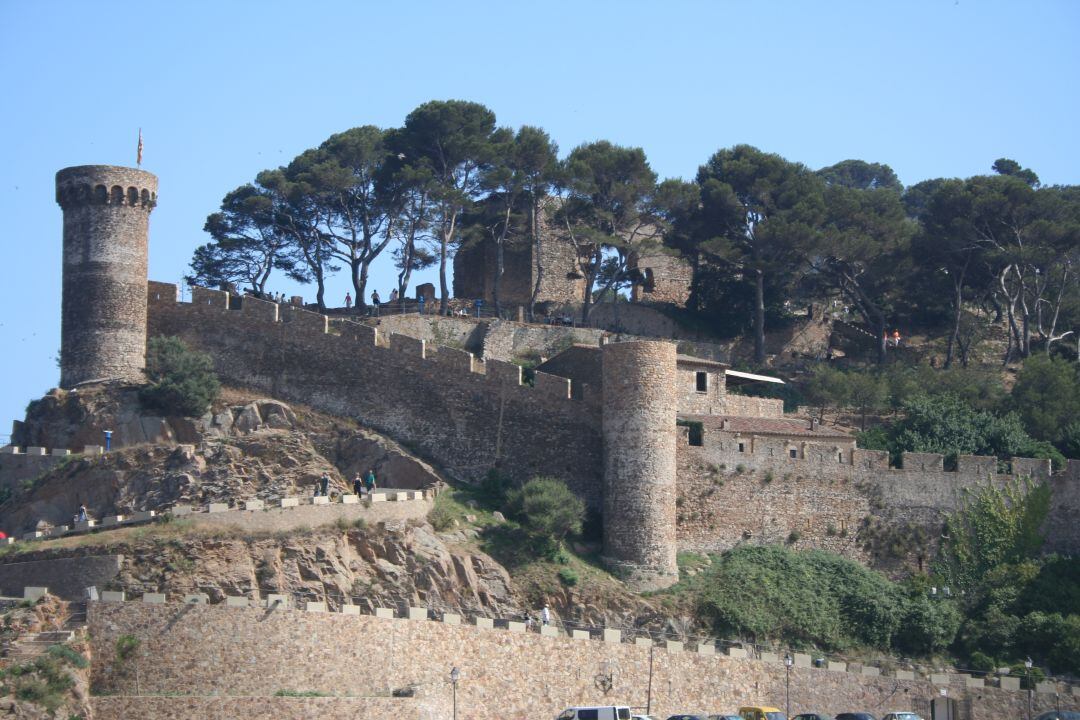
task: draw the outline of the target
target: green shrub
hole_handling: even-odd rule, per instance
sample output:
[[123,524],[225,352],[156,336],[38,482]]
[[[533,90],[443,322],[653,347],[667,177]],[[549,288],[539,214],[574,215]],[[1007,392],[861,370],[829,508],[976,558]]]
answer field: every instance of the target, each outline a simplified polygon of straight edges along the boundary
[[441,532],[450,529],[453,525],[455,520],[454,514],[445,504],[441,504],[437,501],[427,515],[427,519],[434,529]]
[[567,567],[562,567],[558,572],[558,576],[561,582],[568,586],[574,586],[578,583],[579,579],[578,573],[574,569]]
[[206,412],[219,392],[220,386],[213,370],[213,362],[209,355],[189,349],[179,338],[158,336],[150,340],[147,347],[146,372],[148,384],[140,390],[140,399],[144,407],[167,415],[200,416]]
[[[13,695],[20,700],[42,706],[51,712],[63,704],[70,689],[74,686],[75,682],[70,673],[65,670],[51,653],[39,657],[28,663],[12,666],[0,672],[4,693]],[[62,658],[66,663],[69,658]]]
[[119,635],[115,643],[115,653],[117,661],[121,663],[125,662],[133,657],[141,645],[140,639],[130,634]]
[[995,660],[991,657],[982,652],[976,651],[971,655],[967,664],[971,670],[982,673],[993,673],[998,666]]
[[898,629],[903,615],[901,590],[884,576],[838,555],[817,550],[797,551],[779,546],[744,546],[714,557],[713,562],[696,578],[701,585],[700,613],[712,619],[715,632],[721,637],[740,637],[757,642],[781,640],[797,647],[813,646],[826,651],[838,651],[857,646],[870,646],[887,649]]
[[274,696],[279,697],[330,697],[329,693],[317,691],[299,691],[284,689],[275,691]]
[[787,544],[794,544],[799,541],[801,537],[801,533],[797,530],[792,530],[787,538]]
[[951,645],[960,627],[963,617],[953,602],[942,600],[932,600],[921,594],[910,599],[905,603],[904,616],[894,643],[897,648],[909,653],[927,655],[943,652]]
[[486,474],[480,484],[480,492],[487,504],[494,508],[498,508],[504,506],[507,500],[507,496],[512,487],[512,483],[509,477],[492,467]]
[[521,488],[513,490],[508,496],[507,511],[520,519],[528,532],[536,541],[550,547],[557,547],[567,535],[580,533],[585,515],[585,506],[582,500],[573,493],[562,480],[548,477],[537,477],[526,482]]
[[89,666],[89,662],[86,657],[69,646],[65,645],[53,645],[48,648],[47,653],[52,657],[58,660],[61,660],[77,668],[85,668]]

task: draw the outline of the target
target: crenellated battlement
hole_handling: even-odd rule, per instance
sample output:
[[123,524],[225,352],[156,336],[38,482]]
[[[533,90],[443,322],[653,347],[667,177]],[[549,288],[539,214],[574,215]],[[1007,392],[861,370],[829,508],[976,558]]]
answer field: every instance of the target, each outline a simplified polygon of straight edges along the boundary
[[[930,479],[940,477],[943,481],[972,483],[983,482],[989,477],[1025,476],[1040,480],[1047,480],[1052,475],[1050,459],[1014,458],[1002,463],[995,457],[959,455],[955,468],[946,469],[943,454],[902,452],[900,465],[892,465],[888,452],[848,447],[849,443],[838,442],[831,444],[820,439],[802,440],[749,433],[741,433],[703,427],[700,448],[707,456],[728,464],[742,463],[749,467],[799,473],[820,472],[823,468],[854,481],[875,480],[885,476],[900,478],[918,475]],[[690,445],[689,433],[684,431],[682,443]],[[1061,474],[1068,474],[1071,470],[1063,470]]]
[[[181,335],[191,345],[211,352],[222,380],[359,420],[442,465],[452,478],[473,482],[494,466],[519,480],[542,474],[563,477],[589,504],[599,508],[604,498],[602,458],[619,456],[633,463],[640,446],[612,424],[610,438],[600,435],[608,409],[602,388],[585,385],[575,390],[567,378],[537,371],[527,384],[520,365],[493,359],[483,362],[472,353],[401,333],[391,333],[345,318],[332,318],[294,306],[194,287],[191,303],[178,302],[175,284],[149,283],[149,334]],[[775,477],[777,494],[761,512],[793,519],[762,536],[763,541],[781,542],[793,529],[824,531],[826,525],[852,528],[879,505],[928,528],[961,504],[966,490],[991,480],[1000,484],[1015,475],[1051,479],[1049,461],[1017,457],[1003,464],[993,457],[962,456],[950,470],[940,454],[906,453],[898,466],[892,465],[887,452],[853,448],[851,439],[823,437],[812,428],[807,438],[725,430],[707,423],[697,446],[691,444],[687,428],[674,428],[674,408],[669,414],[680,469],[676,487],[680,497],[712,486],[695,475],[699,467],[743,467],[758,477]],[[1055,495],[1066,499],[1054,508],[1056,549],[1076,543],[1067,521],[1077,493],[1070,490],[1080,479],[1080,462],[1053,476]],[[646,502],[643,495],[633,504],[634,522],[625,526],[630,547],[641,542],[642,527],[652,527],[655,535],[665,523],[646,523],[646,516],[668,517],[674,529],[673,499],[664,494]],[[704,547],[727,542],[719,529],[702,528],[698,536],[688,539],[683,527],[692,524],[688,512],[680,512],[678,542]],[[616,392],[626,396],[622,415],[642,412],[641,390],[630,385]],[[662,435],[666,421],[656,414],[649,426]],[[641,495],[641,482],[619,492],[625,497]],[[630,367],[614,372],[614,377],[629,378]],[[711,503],[731,493],[712,495]]]
[[157,177],[139,169],[111,166],[77,166],[58,171],[56,178],[56,201],[65,211],[80,206],[123,206],[150,211],[157,205]]
[[524,381],[521,366],[492,359],[485,363],[467,351],[437,345],[402,333],[383,334],[378,329],[347,319],[335,319],[300,308],[198,287],[192,289],[192,302],[179,302],[176,285],[150,281],[148,288],[148,335],[175,335],[213,355],[217,372],[225,382],[253,388],[357,420],[417,449],[446,468],[451,477],[474,482],[493,467],[503,467],[508,474],[526,479],[538,474],[558,474],[589,502],[600,505],[600,400],[595,392],[572,399],[568,379],[536,372],[531,385]]
[[200,323],[211,323],[215,320],[205,312],[210,309],[223,311],[221,318],[233,313],[255,324],[250,328],[267,330],[266,324],[280,325],[280,331],[288,336],[299,330],[307,342],[312,333],[326,335],[329,342],[336,338],[361,352],[388,350],[409,358],[429,361],[451,371],[444,376],[449,380],[455,377],[480,376],[498,384],[521,388],[527,395],[577,402],[583,399],[570,397],[570,379],[537,371],[531,385],[525,382],[521,365],[494,359],[485,362],[466,350],[439,345],[401,333],[382,334],[377,328],[350,320],[334,319],[305,309],[246,296],[240,297],[221,291],[196,286],[192,287],[192,301],[180,302],[176,284],[149,281],[148,304],[151,314],[190,310]]
[[[1016,457],[1000,463],[996,457],[961,455],[953,468],[946,468],[944,455],[932,453],[904,453],[897,464],[891,464],[888,452],[853,448],[850,440],[818,438],[810,440],[746,432],[739,433],[705,425],[699,434],[686,427],[679,427],[679,547],[697,551],[720,551],[743,542],[784,543],[823,548],[865,561],[877,557],[867,543],[872,535],[909,537],[894,547],[905,547],[913,564],[930,552],[946,515],[960,509],[972,490],[990,484],[1000,487],[1020,477],[1050,484],[1053,500],[1044,528],[1048,551],[1073,552],[1080,544],[1080,461],[1072,460],[1063,470],[1052,474],[1049,460]],[[897,552],[888,540],[883,540],[888,552]],[[860,528],[870,528],[871,534],[861,537]]]

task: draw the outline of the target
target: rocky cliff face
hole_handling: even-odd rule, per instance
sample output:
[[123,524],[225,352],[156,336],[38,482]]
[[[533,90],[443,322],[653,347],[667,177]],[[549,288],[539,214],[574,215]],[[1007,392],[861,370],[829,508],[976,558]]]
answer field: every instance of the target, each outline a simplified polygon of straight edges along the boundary
[[[217,602],[228,596],[285,593],[301,600],[326,601],[334,609],[347,599],[370,608],[418,606],[457,614],[519,619],[549,603],[556,618],[593,626],[689,630],[690,620],[669,620],[681,613],[630,593],[616,580],[602,573],[571,586],[557,580],[554,569],[518,569],[514,579],[503,565],[480,550],[484,528],[466,522],[439,534],[426,522],[413,521],[354,527],[344,524],[274,533],[246,533],[236,528],[197,528],[181,520],[166,525],[105,531],[39,546],[23,546],[0,562],[114,553],[124,555],[123,565],[113,587],[130,593],[165,592],[175,597],[202,592]],[[228,389],[209,414],[196,420],[142,416],[133,388],[107,387],[68,393],[56,392],[31,406],[19,440],[51,447],[98,443],[100,428],[126,428],[118,449],[103,455],[77,456],[40,477],[0,507],[0,529],[19,534],[38,526],[68,524],[81,502],[96,517],[190,504],[309,495],[322,473],[330,474],[332,491],[347,491],[353,476],[373,468],[383,487],[422,488],[442,483],[440,472],[393,442],[350,421]]]
[[[345,492],[356,474],[374,470],[381,486],[415,489],[437,484],[443,479],[436,470],[386,438],[343,420],[301,409],[299,413],[285,403],[228,390],[213,411],[198,419],[142,416],[135,391],[122,386],[75,393],[57,391],[33,403],[17,435],[18,440],[51,448],[102,440],[99,428],[113,427],[118,449],[105,455],[78,455],[30,483],[6,483],[15,490],[12,498],[0,507],[0,528],[10,533],[24,533],[39,527],[69,523],[81,503],[86,505],[92,517],[163,509],[176,505],[309,495],[324,472],[330,476],[332,490]],[[153,430],[141,440],[131,443],[138,428]]]

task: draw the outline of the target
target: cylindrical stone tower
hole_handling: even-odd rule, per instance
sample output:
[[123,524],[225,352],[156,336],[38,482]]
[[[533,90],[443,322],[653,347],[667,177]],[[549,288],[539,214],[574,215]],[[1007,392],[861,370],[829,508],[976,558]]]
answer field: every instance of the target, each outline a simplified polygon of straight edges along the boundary
[[157,177],[139,169],[110,166],[78,166],[60,170],[56,176],[56,198],[63,211],[63,271],[60,387],[67,388],[89,381],[118,379],[141,382],[145,360],[147,305],[147,265],[149,216],[157,201]]
[[604,554],[610,563],[628,572],[631,584],[640,589],[654,589],[668,586],[678,580],[676,557],[676,440],[677,388],[676,346],[670,342],[638,341],[608,344],[602,349],[603,385],[604,510]]

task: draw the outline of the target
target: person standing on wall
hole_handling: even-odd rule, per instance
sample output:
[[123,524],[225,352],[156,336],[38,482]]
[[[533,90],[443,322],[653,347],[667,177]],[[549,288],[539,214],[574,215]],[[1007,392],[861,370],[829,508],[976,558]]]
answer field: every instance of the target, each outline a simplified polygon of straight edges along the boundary
[[549,607],[546,603],[541,612],[541,620],[543,625],[546,626],[550,625],[551,618],[550,613]]
[[320,479],[320,491],[322,496],[327,497],[328,495],[329,485],[330,479],[328,474],[324,472]]
[[354,478],[352,482],[353,491],[355,495],[359,496],[363,495],[364,487],[360,472],[357,471]]
[[352,304],[352,300],[351,293],[347,292],[345,299],[345,306],[346,310],[350,309]]
[[380,298],[377,290],[374,290],[371,295],[372,309],[372,313],[375,317],[379,315],[380,305]]
[[371,468],[368,473],[366,477],[365,482],[369,496],[376,487],[376,477],[373,468]]

